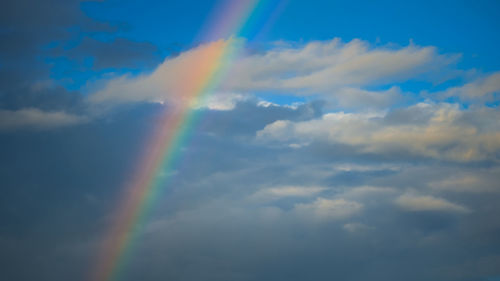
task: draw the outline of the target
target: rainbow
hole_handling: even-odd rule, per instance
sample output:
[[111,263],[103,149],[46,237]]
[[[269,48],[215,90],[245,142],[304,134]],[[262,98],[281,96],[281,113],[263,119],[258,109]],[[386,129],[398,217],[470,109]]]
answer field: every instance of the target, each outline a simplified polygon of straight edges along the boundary
[[164,187],[169,177],[168,171],[172,171],[177,160],[180,156],[181,146],[186,143],[190,133],[200,117],[195,108],[218,86],[241,45],[241,40],[236,39],[244,29],[248,27],[252,13],[256,11],[259,4],[257,0],[243,0],[233,1],[229,0],[216,7],[218,12],[212,15],[209,29],[204,30],[204,40],[212,42],[194,52],[193,63],[180,70],[180,77],[178,85],[174,85],[175,92],[182,96],[177,104],[168,110],[159,118],[153,135],[149,140],[145,152],[133,177],[125,191],[113,218],[113,223],[99,253],[96,266],[92,269],[90,281],[101,281],[120,280],[132,252],[133,246],[140,233],[140,227],[146,219],[148,213],[152,207],[160,189]]

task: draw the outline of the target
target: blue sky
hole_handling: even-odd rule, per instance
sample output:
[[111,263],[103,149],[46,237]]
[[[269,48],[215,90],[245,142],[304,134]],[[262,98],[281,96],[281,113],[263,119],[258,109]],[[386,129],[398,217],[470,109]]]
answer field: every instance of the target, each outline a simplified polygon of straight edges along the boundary
[[0,13],[0,198],[0,280],[89,280],[103,244],[109,244],[108,228],[117,221],[116,210],[148,150],[160,117],[176,112],[186,95],[179,83],[195,83],[199,57],[230,41],[243,46],[229,62],[220,82],[206,98],[188,109],[200,118],[190,127],[189,136],[177,149],[179,160],[175,166],[158,172],[170,176],[162,186],[146,218],[136,226],[137,237],[118,280],[232,280],[236,281],[355,280],[401,280],[478,281],[497,280],[500,276],[500,184],[500,70],[499,1],[269,1],[249,29],[243,30],[233,42],[224,37],[206,39],[205,32],[226,1],[135,1],[19,0],[6,2]]
[[[397,1],[308,1],[289,1],[278,19],[267,35],[265,40],[289,40],[293,41],[326,40],[335,37],[340,37],[346,40],[361,38],[372,42],[393,43],[404,45],[411,39],[422,45],[437,45],[443,52],[462,53],[467,61],[476,54],[478,62],[467,62],[466,67],[481,65],[486,72],[498,69],[498,59],[486,59],[498,56],[494,46],[498,43],[498,18],[496,14],[499,5],[497,1],[421,1],[417,2]],[[113,22],[126,22],[130,27],[120,34],[142,41],[149,41],[157,45],[166,47],[172,44],[190,45],[193,41],[193,35],[197,34],[206,20],[207,12],[211,10],[215,1],[199,1],[187,3],[172,1],[148,1],[141,3],[134,1],[107,1],[103,3],[86,3],[81,7],[90,17]]]
[[[498,19],[495,12],[499,5],[497,1],[438,1],[422,1],[418,3],[399,1],[313,1],[306,3],[299,1],[288,1],[280,14],[266,33],[255,41],[252,35],[246,37],[251,43],[264,45],[277,40],[287,40],[295,42],[307,42],[311,40],[326,40],[336,37],[348,41],[358,37],[378,45],[395,44],[401,46],[407,45],[411,40],[417,44],[437,46],[441,52],[462,54],[459,67],[466,69],[473,68],[483,72],[495,71],[498,67],[499,58],[495,48],[498,44]],[[103,40],[110,40],[118,36],[151,43],[159,48],[158,53],[161,58],[197,45],[200,32],[207,23],[217,1],[182,2],[178,1],[106,1],[81,3],[81,9],[90,17],[122,27],[116,33],[95,35]],[[76,73],[76,85],[65,83],[68,87],[77,88],[96,73]],[[74,67],[61,62],[53,68],[53,77],[62,78],[64,71]],[[79,38],[72,44],[78,44]]]

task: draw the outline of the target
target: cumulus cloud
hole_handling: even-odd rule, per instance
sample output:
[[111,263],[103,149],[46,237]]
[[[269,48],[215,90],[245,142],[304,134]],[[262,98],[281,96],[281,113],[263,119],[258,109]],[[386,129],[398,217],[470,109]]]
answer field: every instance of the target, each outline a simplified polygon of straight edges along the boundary
[[44,111],[34,108],[27,108],[14,111],[8,110],[0,110],[0,130],[7,130],[21,128],[27,128],[46,129],[67,126],[85,122],[87,121],[87,117],[70,114],[62,111]]
[[[389,155],[403,154],[462,162],[486,160],[498,160],[497,153],[500,149],[500,130],[482,130],[480,126],[465,123],[460,120],[469,113],[465,110],[460,109],[457,105],[425,103],[421,103],[410,107],[379,115],[359,113],[350,113],[338,112],[325,114],[320,119],[298,122],[279,120],[269,124],[257,133],[257,140],[308,144],[319,140],[331,143],[338,143],[351,146],[362,153],[369,153]],[[492,112],[490,117],[483,122],[489,122],[497,113]],[[482,123],[481,119],[474,121]],[[393,115],[399,115],[396,119]]]
[[468,208],[448,201],[444,199],[438,198],[431,196],[422,196],[406,195],[402,195],[396,199],[395,203],[402,208],[409,211],[442,211],[446,212],[467,213],[471,211]]

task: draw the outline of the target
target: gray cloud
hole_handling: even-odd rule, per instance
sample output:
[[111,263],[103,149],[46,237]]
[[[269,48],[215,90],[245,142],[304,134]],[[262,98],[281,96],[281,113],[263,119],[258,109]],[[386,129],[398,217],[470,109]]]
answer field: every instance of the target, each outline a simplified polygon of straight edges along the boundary
[[430,196],[419,196],[409,195],[405,194],[397,198],[396,204],[402,208],[411,211],[440,211],[451,212],[466,213],[471,211],[465,207],[456,204],[443,199]]
[[23,128],[37,128],[41,129],[48,128],[52,128],[77,124],[88,121],[86,117],[73,115],[63,112],[46,112],[33,108],[28,108],[15,111],[0,110],[0,130],[5,130]]
[[[141,234],[124,273],[125,280],[155,280],[164,279],[187,280],[329,280],[333,278],[345,280],[369,279],[374,280],[482,280],[500,274],[497,267],[499,223],[495,215],[500,211],[497,203],[499,194],[491,191],[459,192],[434,186],[458,175],[487,173],[491,177],[477,177],[478,184],[488,184],[498,178],[495,163],[472,165],[442,161],[416,161],[413,156],[394,158],[372,158],[353,150],[317,145],[298,147],[271,146],[253,141],[257,131],[272,123],[283,119],[306,122],[315,121],[322,106],[307,104],[294,108],[279,106],[259,107],[257,99],[237,102],[232,110],[203,110],[204,117],[188,145],[184,146],[184,161],[178,165],[168,185],[160,192],[149,220],[140,225]],[[105,229],[121,189],[134,167],[145,137],[158,111],[168,110],[168,106],[149,104],[116,113],[105,122],[98,122],[46,132],[31,132],[29,138],[22,137],[26,132],[3,135],[1,147],[5,162],[15,166],[1,168],[5,186],[1,204],[4,226],[0,228],[1,261],[7,269],[4,274],[15,280],[64,280],[88,273]],[[408,118],[407,123],[433,119],[425,117]],[[399,205],[394,203],[409,196],[411,203]],[[30,267],[30,272],[21,269],[21,265]]]

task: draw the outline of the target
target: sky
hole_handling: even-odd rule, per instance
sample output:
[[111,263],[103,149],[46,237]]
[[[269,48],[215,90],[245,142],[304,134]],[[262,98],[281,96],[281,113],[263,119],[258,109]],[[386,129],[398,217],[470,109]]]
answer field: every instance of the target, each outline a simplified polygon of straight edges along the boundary
[[322,1],[318,0],[158,1],[6,0],[0,14],[0,280],[152,281],[161,280],[253,281],[338,280],[429,280],[500,281],[500,57],[500,3],[496,1]]

